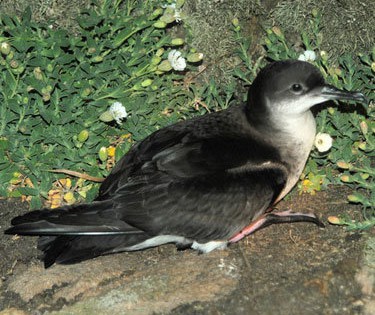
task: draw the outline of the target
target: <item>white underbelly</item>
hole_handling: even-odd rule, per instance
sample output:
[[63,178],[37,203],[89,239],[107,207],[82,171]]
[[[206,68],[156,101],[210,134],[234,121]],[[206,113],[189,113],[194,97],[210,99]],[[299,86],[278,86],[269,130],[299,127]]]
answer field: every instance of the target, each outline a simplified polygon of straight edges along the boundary
[[282,160],[289,165],[289,175],[285,186],[275,201],[275,204],[288,194],[298,181],[303,170],[312,148],[316,132],[315,121],[313,115],[309,112],[299,121],[294,121],[294,123],[289,125],[289,128],[284,129],[285,134],[281,136],[285,139],[285,143],[279,143],[280,147],[279,147]]

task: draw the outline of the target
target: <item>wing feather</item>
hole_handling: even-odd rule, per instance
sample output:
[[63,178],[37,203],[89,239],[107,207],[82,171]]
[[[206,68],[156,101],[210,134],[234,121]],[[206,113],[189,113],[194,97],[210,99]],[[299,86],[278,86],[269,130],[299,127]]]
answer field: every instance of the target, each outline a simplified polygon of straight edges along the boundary
[[99,200],[109,198],[113,200],[115,209],[122,220],[150,235],[178,235],[200,241],[230,237],[257,216],[264,212],[275,200],[284,186],[287,179],[286,167],[280,161],[279,152],[266,141],[263,136],[252,130],[247,121],[242,107],[233,107],[228,110],[201,117],[164,128],[154,133],[136,146],[121,160],[101,187]]

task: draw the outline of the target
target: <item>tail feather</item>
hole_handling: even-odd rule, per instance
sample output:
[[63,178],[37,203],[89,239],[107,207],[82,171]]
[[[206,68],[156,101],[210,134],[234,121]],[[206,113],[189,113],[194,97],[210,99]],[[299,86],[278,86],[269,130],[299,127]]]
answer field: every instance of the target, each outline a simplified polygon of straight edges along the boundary
[[43,209],[30,212],[22,216],[14,218],[11,222],[13,226],[5,231],[6,234],[31,235],[100,235],[104,234],[108,235],[129,234],[143,233],[141,231],[119,219],[119,215],[114,214],[113,204],[112,201],[100,201],[89,204],[82,204],[62,207],[53,210]]
[[70,264],[93,258],[98,256],[121,251],[136,244],[140,243],[151,237],[145,233],[121,220],[121,209],[114,209],[112,200],[106,200],[104,201],[97,201],[91,204],[82,204],[62,207],[54,210],[43,209],[30,212],[22,216],[14,218],[11,222],[13,226],[4,232],[7,234],[30,235],[40,236],[37,248],[44,252],[44,262],[46,269],[55,263]]
[[88,204],[78,204],[69,206],[65,206],[54,209],[42,209],[29,212],[21,216],[16,217],[12,219],[11,224],[14,225],[19,225],[23,223],[27,223],[34,222],[46,219],[52,222],[59,219],[63,218],[65,219],[75,217],[78,221],[79,216],[86,215],[98,214],[104,210],[112,209],[113,202],[109,200],[105,200],[107,201],[95,202]]
[[142,234],[137,234],[124,236],[120,235],[115,236],[111,235],[85,236],[44,236],[39,239],[38,245],[38,249],[44,252],[44,256],[43,259],[45,268],[51,267],[54,263],[65,264],[73,264],[99,256],[121,251],[126,247],[142,242],[150,237],[144,233]]

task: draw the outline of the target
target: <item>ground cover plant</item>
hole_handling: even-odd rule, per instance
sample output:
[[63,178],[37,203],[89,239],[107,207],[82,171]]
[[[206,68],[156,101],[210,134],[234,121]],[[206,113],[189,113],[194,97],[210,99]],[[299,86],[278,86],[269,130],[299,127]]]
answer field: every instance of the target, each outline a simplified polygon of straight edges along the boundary
[[[63,168],[88,174],[94,177],[102,177],[106,175],[116,159],[126,152],[133,141],[140,140],[153,131],[189,113],[189,97],[184,87],[183,74],[191,65],[200,61],[203,55],[185,48],[181,57],[178,50],[183,48],[184,40],[170,35],[165,31],[168,24],[176,23],[180,4],[162,7],[153,1],[103,1],[94,4],[90,10],[83,11],[79,20],[80,34],[74,37],[64,29],[51,29],[50,25],[35,24],[31,19],[30,10],[26,10],[21,18],[5,16],[1,17],[0,96],[1,107],[0,118],[0,195],[10,197],[29,196],[33,208],[41,206],[41,198],[48,199],[52,205],[58,205],[60,197],[65,198],[65,202],[72,203],[80,194],[83,198],[92,199],[96,192],[97,185],[52,174],[50,170]],[[121,124],[126,117],[126,127]]]
[[[241,102],[246,100],[246,92],[240,98],[235,92],[239,84],[246,87],[251,83],[259,69],[270,61],[291,58],[308,60],[318,66],[328,81],[340,88],[363,91],[369,99],[369,105],[342,104],[320,109],[317,114],[318,130],[321,135],[309,160],[298,188],[301,193],[314,193],[329,184],[348,185],[353,191],[347,201],[362,204],[363,215],[357,222],[348,217],[331,218],[331,222],[355,228],[365,228],[375,225],[375,192],[373,164],[375,143],[374,96],[375,50],[355,55],[345,55],[332,62],[329,54],[323,50],[320,29],[320,13],[314,10],[310,17],[315,36],[301,35],[302,47],[294,47],[286,41],[281,29],[274,27],[265,32],[264,53],[256,58],[248,54],[251,39],[243,36],[239,20],[233,20],[233,35],[238,47],[237,54],[239,63],[233,72],[233,81],[220,87],[213,78],[206,84],[194,82],[199,73],[203,55],[185,43],[185,37],[172,35],[175,28],[184,28],[183,1],[166,2],[162,5],[157,1],[117,1],[94,1],[91,8],[82,12],[79,19],[79,30],[75,36],[63,29],[54,29],[51,25],[32,22],[29,9],[20,18],[0,17],[0,103],[0,195],[4,197],[22,197],[29,200],[33,209],[45,204],[54,207],[82,199],[93,200],[99,186],[94,182],[107,175],[113,165],[133,144],[157,129],[181,119],[225,108],[233,101]],[[332,138],[332,147],[325,150],[317,150]]]

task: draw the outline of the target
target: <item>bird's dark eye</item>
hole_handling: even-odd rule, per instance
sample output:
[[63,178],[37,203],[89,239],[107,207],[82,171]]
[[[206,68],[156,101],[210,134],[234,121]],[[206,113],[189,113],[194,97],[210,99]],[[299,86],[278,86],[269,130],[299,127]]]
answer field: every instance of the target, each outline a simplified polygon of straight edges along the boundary
[[301,93],[303,89],[302,85],[296,83],[294,84],[293,84],[291,88],[293,92],[297,93]]

